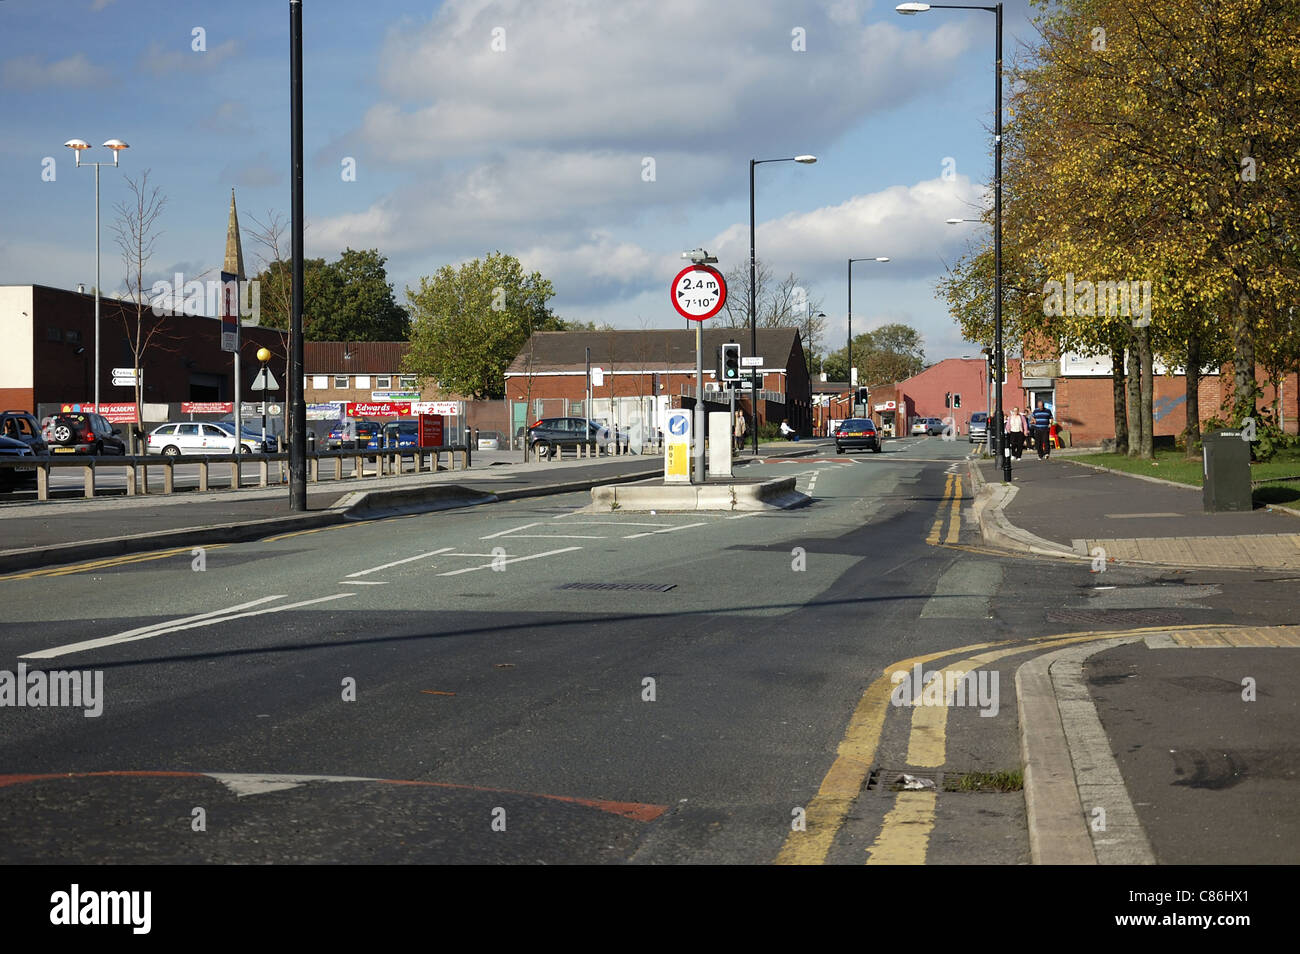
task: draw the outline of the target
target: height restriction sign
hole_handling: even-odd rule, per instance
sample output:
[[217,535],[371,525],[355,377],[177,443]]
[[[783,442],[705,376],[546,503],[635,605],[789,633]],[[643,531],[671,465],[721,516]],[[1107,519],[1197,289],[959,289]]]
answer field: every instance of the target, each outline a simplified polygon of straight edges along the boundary
[[722,274],[710,266],[697,264],[682,269],[673,280],[671,294],[673,306],[684,317],[691,320],[702,321],[716,315],[722,308],[727,298],[727,286]]

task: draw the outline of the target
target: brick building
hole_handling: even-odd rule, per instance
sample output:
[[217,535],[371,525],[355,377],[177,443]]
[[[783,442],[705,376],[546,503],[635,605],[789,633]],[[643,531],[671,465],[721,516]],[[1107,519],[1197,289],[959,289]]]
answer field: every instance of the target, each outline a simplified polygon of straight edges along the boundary
[[[536,332],[506,371],[506,399],[509,404],[513,432],[542,417],[585,415],[587,353],[589,348],[593,376],[591,417],[605,421],[633,434],[633,439],[651,439],[668,408],[693,406],[695,387],[695,332],[687,328],[642,331]],[[776,328],[757,330],[758,352],[763,359],[758,411],[758,423],[785,420],[803,433],[809,433],[813,422],[811,385],[798,328]],[[739,342],[742,356],[750,355],[748,330],[706,327],[703,331],[705,402],[722,408],[728,399],[725,391],[714,390],[717,349],[726,342]],[[738,405],[753,422],[749,388],[737,391]]]

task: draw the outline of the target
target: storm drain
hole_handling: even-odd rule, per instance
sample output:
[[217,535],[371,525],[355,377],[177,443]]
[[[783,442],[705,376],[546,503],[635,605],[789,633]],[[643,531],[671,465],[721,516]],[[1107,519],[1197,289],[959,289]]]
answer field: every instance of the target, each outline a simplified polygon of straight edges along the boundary
[[1023,790],[1023,776],[1020,771],[1006,772],[924,770],[910,769],[904,770],[876,767],[870,772],[866,786],[867,790],[883,796],[909,790],[954,793],[1005,793]]
[[1169,610],[1081,610],[1060,609],[1047,611],[1044,619],[1050,622],[1060,622],[1089,625],[1124,627],[1173,625],[1188,622],[1188,618],[1185,613]]
[[667,592],[675,588],[676,584],[641,583],[619,582],[573,582],[561,585],[558,589],[567,590],[632,591],[661,592]]

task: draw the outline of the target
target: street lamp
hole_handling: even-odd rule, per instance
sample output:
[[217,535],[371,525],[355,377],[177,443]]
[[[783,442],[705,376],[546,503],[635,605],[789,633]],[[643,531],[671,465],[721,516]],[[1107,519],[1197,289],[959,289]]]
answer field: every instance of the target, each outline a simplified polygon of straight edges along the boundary
[[[63,145],[74,150],[76,167],[93,166],[95,170],[95,249],[96,259],[95,282],[95,314],[94,377],[94,399],[96,413],[100,412],[100,282],[100,166],[108,163],[94,162],[81,163],[80,153],[91,148],[89,143],[80,139],[70,139]],[[113,152],[112,166],[117,168],[120,151],[130,147],[124,142],[117,139],[110,139],[101,144]]]
[[[260,347],[256,353],[256,357],[261,363],[261,371],[260,378],[263,386],[262,391],[262,452],[266,452],[266,423],[267,417],[266,398],[268,381],[267,376],[267,363],[272,356],[272,352],[266,347]],[[242,440],[242,435],[238,438]]]
[[[755,177],[754,169],[757,164],[792,161],[803,164],[812,164],[817,161],[814,155],[800,155],[799,156],[764,160],[751,159],[749,165],[750,233],[750,273],[749,296],[749,319],[751,335],[751,355],[757,356],[756,328],[755,265]],[[758,387],[760,375],[754,374],[751,378],[751,398],[753,421],[753,452],[756,457],[758,453]]]
[[890,261],[889,257],[880,256],[866,258],[848,259],[848,310],[847,363],[850,387],[854,387],[858,384],[854,374],[854,368],[852,360],[852,342],[851,319],[852,293],[852,265],[857,262],[873,262],[886,263]]
[[[982,10],[993,13],[996,19],[995,38],[995,122],[994,151],[995,155],[994,246],[994,309],[995,337],[994,352],[995,407],[994,434],[1001,434],[1003,415],[1003,401],[1002,384],[1004,358],[1002,324],[1001,214],[1002,196],[1002,75],[1003,4],[999,2],[993,6],[932,4],[916,2],[898,4],[895,11],[904,15],[912,15],[934,9]],[[1011,461],[1004,447],[1002,453],[1003,482],[1011,482]]]

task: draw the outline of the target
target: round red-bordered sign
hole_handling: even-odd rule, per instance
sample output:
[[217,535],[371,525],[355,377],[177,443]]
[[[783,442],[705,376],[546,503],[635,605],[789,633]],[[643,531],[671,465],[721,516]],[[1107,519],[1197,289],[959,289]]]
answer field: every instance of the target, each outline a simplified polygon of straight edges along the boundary
[[703,321],[717,314],[724,306],[727,296],[727,287],[725,279],[719,271],[707,265],[697,264],[682,269],[675,277],[670,288],[670,295],[674,308],[684,317],[690,320]]

